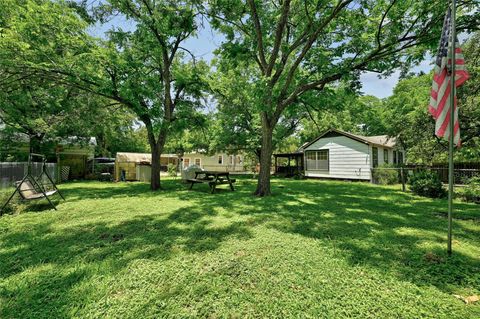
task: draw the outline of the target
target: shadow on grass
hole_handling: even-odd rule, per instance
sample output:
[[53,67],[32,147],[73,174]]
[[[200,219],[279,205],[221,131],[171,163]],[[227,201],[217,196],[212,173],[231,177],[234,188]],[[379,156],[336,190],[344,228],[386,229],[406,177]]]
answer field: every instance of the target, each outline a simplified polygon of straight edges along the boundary
[[[172,180],[163,181],[164,191],[150,192],[148,184],[136,183],[117,184],[83,183],[65,185],[63,191],[68,201],[80,201],[88,199],[123,198],[131,197],[167,199],[186,202],[189,206],[161,215],[141,215],[116,224],[99,221],[52,231],[50,221],[40,222],[20,232],[11,232],[0,229],[3,249],[0,253],[0,281],[23,272],[27,269],[44,265],[63,267],[80,263],[99,265],[107,261],[111,263],[109,272],[114,274],[125,269],[131,261],[139,259],[167,260],[178,252],[195,253],[215,250],[228,238],[251,239],[254,226],[267,227],[283,233],[295,234],[322,241],[336,248],[338,255],[331,258],[344,258],[353,266],[360,265],[374,268],[420,286],[434,286],[449,294],[455,289],[475,290],[480,286],[480,256],[476,258],[462,250],[449,258],[445,255],[446,221],[434,215],[445,208],[446,201],[424,199],[392,189],[360,183],[278,180],[273,181],[274,196],[266,198],[256,198],[251,195],[255,186],[253,180],[239,178],[234,192],[225,189],[215,194],[209,194],[207,186],[188,191],[188,186]],[[44,276],[37,280],[37,284],[47,286],[51,281],[56,294],[66,292],[76,283],[93,274],[79,270],[68,274]],[[473,253],[478,252],[479,237],[469,226],[474,221],[456,220],[454,224],[456,245],[470,245],[475,247]],[[215,225],[211,218],[217,216],[217,208],[223,208],[225,216],[241,216],[244,221],[235,221],[225,225]],[[458,203],[456,207],[459,215],[479,216],[476,206]],[[29,300],[20,298],[6,308],[13,314],[29,306]],[[18,287],[18,290],[0,290],[0,296],[8,298],[17,295],[25,295],[27,287]],[[65,316],[59,303],[52,308],[59,310],[51,316],[58,317]]]
[[[5,289],[0,283],[0,300],[4,298],[14,301],[0,306],[0,317],[9,317],[22,316],[25,312],[40,313],[48,312],[50,317],[66,317],[71,316],[63,306],[75,304],[82,305],[81,298],[97,294],[94,290],[89,294],[80,294],[73,298],[68,297],[73,287],[82,281],[92,280],[108,263],[107,275],[111,276],[127,268],[131,261],[144,259],[167,260],[180,251],[187,253],[198,253],[214,250],[225,240],[233,238],[244,240],[253,237],[249,229],[243,222],[234,222],[224,226],[211,225],[213,221],[203,218],[207,215],[215,215],[214,209],[207,212],[200,208],[188,206],[177,210],[166,216],[139,216],[114,225],[99,221],[79,226],[53,230],[50,222],[37,223],[26,231],[9,233],[7,229],[0,229],[0,235],[3,248],[0,252],[0,282],[21,274],[27,278],[22,280],[27,285],[18,285],[13,289]],[[41,272],[34,280],[35,286],[31,288],[28,277],[31,270]],[[45,293],[55,295],[45,304],[32,304],[32,300],[45,300]],[[73,268],[73,271],[58,271]]]

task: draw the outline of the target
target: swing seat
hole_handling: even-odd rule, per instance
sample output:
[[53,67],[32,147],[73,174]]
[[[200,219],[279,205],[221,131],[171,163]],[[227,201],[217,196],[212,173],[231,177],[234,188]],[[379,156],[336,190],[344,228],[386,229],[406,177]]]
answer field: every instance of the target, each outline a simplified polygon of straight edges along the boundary
[[19,193],[23,200],[31,200],[40,199],[54,195],[58,191],[56,190],[46,191],[45,194],[36,190],[30,181],[26,180],[24,182],[18,181],[15,183],[17,187],[20,185],[19,189]]

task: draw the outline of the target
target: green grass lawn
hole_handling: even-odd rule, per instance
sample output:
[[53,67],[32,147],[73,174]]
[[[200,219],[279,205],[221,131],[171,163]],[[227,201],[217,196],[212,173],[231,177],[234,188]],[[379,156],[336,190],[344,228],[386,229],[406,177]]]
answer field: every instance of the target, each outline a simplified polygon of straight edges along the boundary
[[27,213],[0,217],[0,318],[54,318],[77,317],[88,318],[231,317],[395,318],[480,318],[480,304],[465,304],[454,296],[480,294],[480,206],[458,202],[454,225],[454,256],[446,257],[446,201],[420,198],[391,187],[331,181],[273,179],[272,185],[274,196],[262,199],[251,196],[255,183],[252,179],[239,178],[234,192],[224,190],[214,195],[209,194],[206,185],[197,185],[190,191],[177,180],[164,181],[164,190],[152,194],[146,184],[83,182],[60,185],[68,201],[59,203],[57,212],[42,204],[32,205]]

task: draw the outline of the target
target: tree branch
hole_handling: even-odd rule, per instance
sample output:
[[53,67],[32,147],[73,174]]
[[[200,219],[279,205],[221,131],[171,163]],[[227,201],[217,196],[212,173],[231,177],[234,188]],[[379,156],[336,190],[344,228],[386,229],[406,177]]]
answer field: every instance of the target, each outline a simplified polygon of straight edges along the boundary
[[282,40],[283,34],[288,18],[290,7],[290,0],[285,0],[283,4],[281,17],[277,24],[275,36],[274,45],[266,71],[266,76],[270,76],[279,52],[280,47]]
[[254,23],[257,43],[257,49],[259,57],[260,65],[263,73],[265,74],[267,67],[267,63],[266,61],[263,40],[263,35],[261,26],[260,22],[256,8],[255,1],[253,0],[248,0],[248,3],[250,7],[251,15],[252,18]]

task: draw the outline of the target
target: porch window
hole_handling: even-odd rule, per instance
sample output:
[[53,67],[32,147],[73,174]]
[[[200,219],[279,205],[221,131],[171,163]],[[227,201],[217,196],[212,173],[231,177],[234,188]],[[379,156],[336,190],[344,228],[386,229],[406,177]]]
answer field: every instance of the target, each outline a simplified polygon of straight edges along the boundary
[[379,167],[378,166],[378,149],[377,147],[373,147],[372,150],[372,162],[373,168]]
[[306,169],[308,170],[329,171],[329,150],[321,150],[319,151],[310,151],[306,152]]
[[404,163],[403,156],[403,152],[399,151],[398,152],[398,163],[399,165],[403,165]]
[[384,149],[384,163],[387,164],[389,163],[389,157],[388,150],[386,149]]
[[397,151],[393,151],[393,162],[394,164],[398,164],[397,157]]

